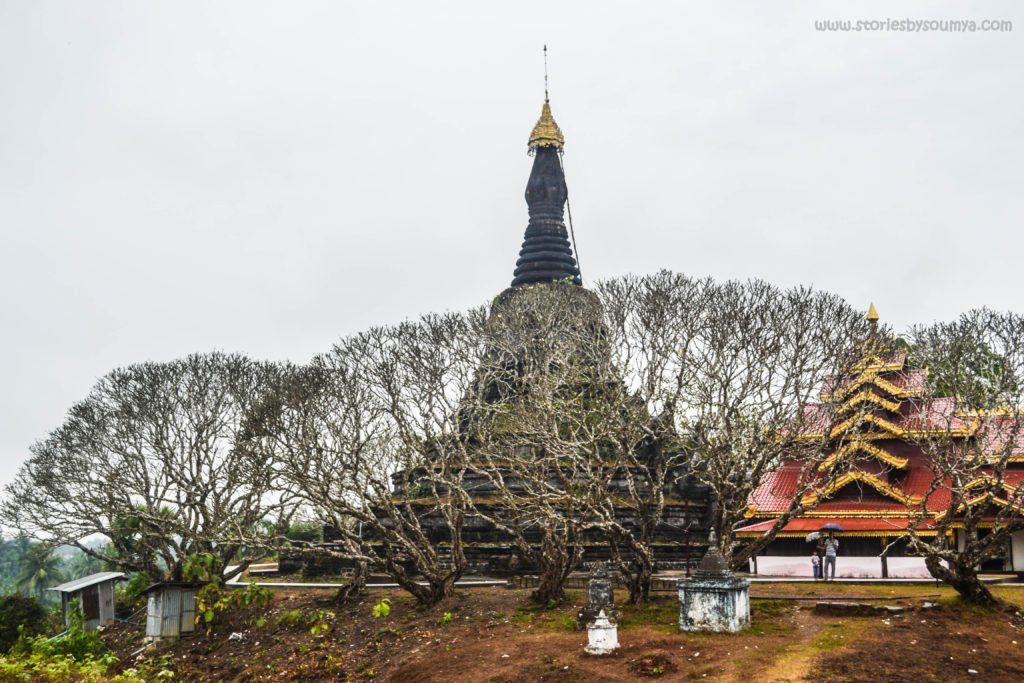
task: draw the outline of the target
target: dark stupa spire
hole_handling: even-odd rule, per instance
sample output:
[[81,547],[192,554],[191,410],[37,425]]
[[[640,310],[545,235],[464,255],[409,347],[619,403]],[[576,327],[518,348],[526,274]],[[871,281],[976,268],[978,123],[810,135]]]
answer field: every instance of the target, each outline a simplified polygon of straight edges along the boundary
[[567,190],[560,156],[564,141],[561,131],[553,119],[546,93],[541,116],[531,134],[528,145],[534,160],[525,195],[529,210],[529,221],[514,272],[513,287],[538,283],[561,281],[581,285],[580,273],[570,243],[564,220],[564,208],[567,198]]

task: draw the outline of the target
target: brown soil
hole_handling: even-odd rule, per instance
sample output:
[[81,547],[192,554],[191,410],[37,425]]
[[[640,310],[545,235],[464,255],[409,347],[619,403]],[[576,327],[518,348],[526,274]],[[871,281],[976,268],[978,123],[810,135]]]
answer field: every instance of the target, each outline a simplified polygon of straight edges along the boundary
[[[409,596],[397,591],[375,592],[347,605],[335,605],[327,591],[280,593],[268,609],[235,613],[208,634],[200,633],[146,653],[134,661],[129,655],[141,645],[141,627],[109,628],[104,635],[126,668],[174,671],[179,679],[210,681],[305,680],[358,680],[471,682],[671,680],[762,681],[1024,681],[1024,638],[1014,612],[983,612],[960,606],[945,588],[779,584],[753,586],[753,626],[740,634],[686,634],[676,631],[677,607],[674,595],[666,594],[644,609],[621,607],[618,653],[598,658],[583,653],[587,634],[572,631],[572,618],[583,596],[576,593],[569,604],[545,611],[530,606],[527,591],[492,588],[467,590],[431,609],[420,609]],[[902,604],[912,609],[896,617],[817,614],[813,608],[815,597],[845,600],[861,597],[877,604]],[[335,613],[325,634],[311,635],[310,622],[323,610]],[[382,596],[392,600],[389,616],[374,618],[370,612]],[[916,609],[926,599],[937,601],[940,594],[943,608],[927,612]],[[1003,588],[998,596],[1024,604],[1024,596]]]

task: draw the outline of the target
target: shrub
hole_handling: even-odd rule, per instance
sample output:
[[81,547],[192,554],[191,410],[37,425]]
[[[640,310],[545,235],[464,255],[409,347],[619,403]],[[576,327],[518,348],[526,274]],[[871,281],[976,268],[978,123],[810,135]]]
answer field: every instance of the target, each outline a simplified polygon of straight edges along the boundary
[[326,634],[331,628],[330,622],[334,619],[335,615],[333,612],[325,610],[317,610],[310,618],[310,622],[311,626],[310,631],[313,636],[318,637]]
[[12,649],[12,653],[35,654],[50,657],[70,656],[77,662],[102,661],[108,657],[109,650],[100,637],[98,631],[86,631],[84,627],[85,620],[76,599],[69,603],[67,612],[69,623],[67,630],[64,634],[49,640],[40,634],[31,638],[23,635]]
[[244,609],[249,612],[249,623],[254,623],[257,619],[253,612],[257,609],[267,608],[273,600],[273,592],[269,589],[260,587],[254,583],[249,583],[245,588],[226,591],[220,583],[209,583],[201,588],[197,593],[196,600],[197,611],[196,624],[205,623],[208,635],[217,624],[216,617],[233,608]]
[[45,633],[48,625],[48,617],[45,609],[35,599],[13,594],[0,597],[0,653],[7,653],[18,640],[20,632],[28,636],[33,636]]
[[303,625],[303,615],[301,611],[296,609],[283,612],[278,618],[277,623],[280,626],[284,628],[297,629]]
[[115,591],[116,609],[121,616],[126,617],[140,608],[144,603],[142,592],[152,582],[148,573],[144,571],[133,573],[128,582],[119,586]]
[[387,598],[383,598],[375,604],[375,605],[372,609],[372,614],[374,618],[386,617],[389,615],[391,608],[391,601]]

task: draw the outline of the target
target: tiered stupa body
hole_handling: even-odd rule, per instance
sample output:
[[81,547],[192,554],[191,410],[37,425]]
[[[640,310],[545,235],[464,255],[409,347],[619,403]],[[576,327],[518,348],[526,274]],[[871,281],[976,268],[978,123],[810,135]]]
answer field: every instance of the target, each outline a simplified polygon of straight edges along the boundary
[[[921,438],[941,431],[955,440],[974,438],[978,422],[962,414],[950,398],[923,399],[927,370],[908,367],[906,352],[874,334],[861,346],[861,357],[844,376],[826,378],[821,394],[822,403],[808,407],[807,439],[826,439],[829,453],[815,476],[828,483],[817,487],[802,500],[817,506],[786,524],[755,563],[758,574],[812,576],[810,556],[815,547],[805,539],[830,521],[841,525],[838,576],[929,577],[923,558],[910,556],[902,541],[912,516],[925,514],[917,533],[922,536],[936,535],[932,522],[950,506],[950,491],[941,486],[929,493],[935,479],[931,458]],[[738,538],[762,536],[790,506],[805,475],[802,461],[792,460],[765,476],[750,498],[749,518],[763,520],[734,530]],[[1016,485],[1024,476],[1020,463],[1013,463],[1005,481]],[[874,323],[878,318],[872,304],[868,318]]]
[[529,221],[514,272],[512,287],[519,287],[531,284],[556,282],[581,285],[580,273],[573,252],[564,220],[564,209],[568,195],[561,159],[564,138],[551,113],[549,102],[545,100],[540,118],[530,136],[528,147],[535,158],[525,193],[529,213]]

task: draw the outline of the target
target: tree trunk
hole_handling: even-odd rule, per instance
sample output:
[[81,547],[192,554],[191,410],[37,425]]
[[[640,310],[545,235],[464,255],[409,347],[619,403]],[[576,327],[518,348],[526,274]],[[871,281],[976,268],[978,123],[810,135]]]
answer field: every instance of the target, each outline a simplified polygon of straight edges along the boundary
[[634,559],[633,563],[635,570],[629,573],[626,583],[629,593],[629,602],[634,605],[645,604],[649,601],[654,569],[652,554],[649,550],[649,545],[644,543],[638,543],[633,546]]
[[335,599],[338,604],[342,604],[351,601],[361,593],[365,587],[367,577],[369,572],[367,563],[364,561],[357,561],[351,578],[348,583],[338,590]]
[[980,580],[973,564],[957,563],[952,563],[949,568],[943,565],[939,557],[933,555],[926,558],[926,566],[933,577],[949,585],[957,591],[961,598],[970,603],[989,608],[998,606],[999,602],[984,583]]
[[564,588],[564,581],[561,570],[554,567],[550,567],[539,575],[539,584],[537,588],[531,595],[532,602],[542,605],[549,605],[563,601],[565,597]]
[[568,577],[578,564],[582,556],[582,546],[576,545],[571,547],[564,541],[560,543],[558,539],[545,537],[538,552],[534,555],[535,563],[540,568],[539,587],[531,594],[531,598],[536,604],[547,605],[565,600],[564,584]]

